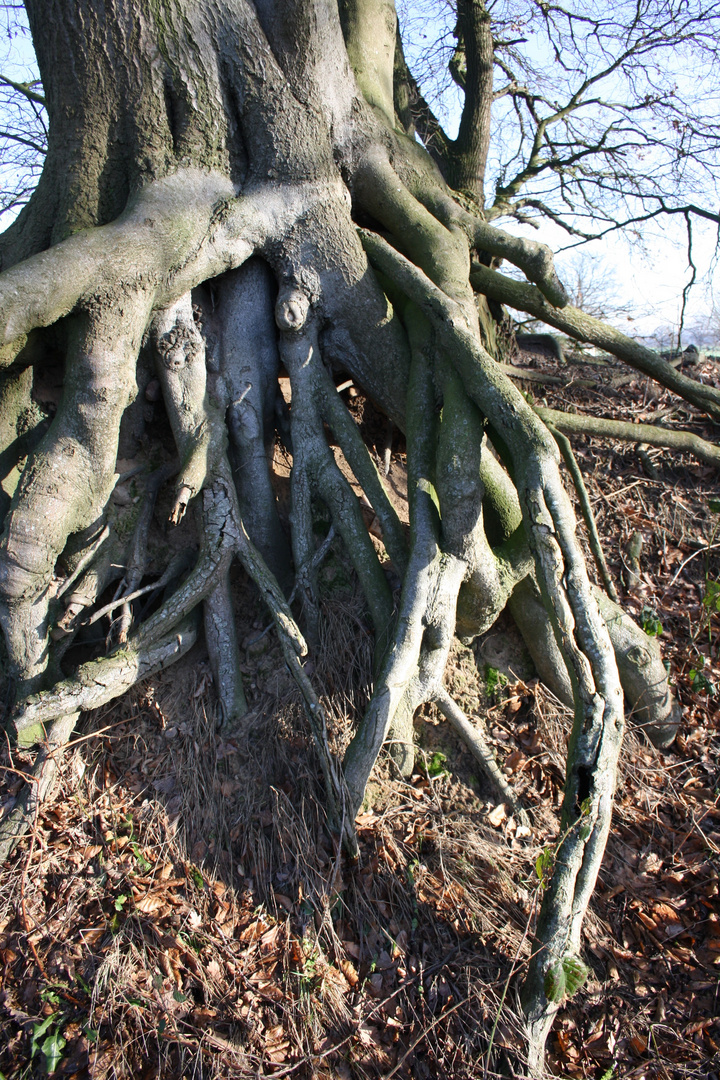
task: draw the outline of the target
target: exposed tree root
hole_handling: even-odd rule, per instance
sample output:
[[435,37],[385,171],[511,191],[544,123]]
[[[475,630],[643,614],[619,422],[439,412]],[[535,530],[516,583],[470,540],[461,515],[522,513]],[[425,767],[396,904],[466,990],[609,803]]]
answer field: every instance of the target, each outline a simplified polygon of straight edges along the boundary
[[557,442],[564,461],[572,479],[576,491],[587,530],[590,547],[599,573],[608,594],[614,602],[618,603],[618,596],[602,548],[593,511],[583,477],[569,441],[566,436],[554,428],[545,416],[545,421]]
[[[351,855],[357,851],[354,822],[380,749],[386,740],[402,773],[414,765],[412,717],[421,703],[436,702],[519,820],[527,820],[483,737],[443,688],[443,677],[455,633],[471,637],[490,627],[508,602],[531,613],[543,631],[524,628],[546,644],[548,672],[575,707],[563,808],[564,837],[543,905],[525,996],[530,1025],[532,1068],[540,1075],[544,1042],[556,1006],[543,989],[547,970],[579,950],[581,925],[607,838],[623,722],[621,680],[638,719],[658,739],[666,738],[676,718],[657,650],[642,649],[635,625],[590,585],[575,534],[574,517],[560,477],[558,451],[549,431],[482,346],[478,310],[470,285],[470,248],[512,260],[536,285],[517,295],[569,326],[577,324],[547,249],[489,226],[451,194],[412,142],[388,128],[384,141],[365,144],[353,164],[352,198],[394,238],[404,255],[375,233],[361,232],[362,243],[394,303],[392,307],[365,260],[350,213],[349,192],[327,162],[301,162],[299,183],[247,186],[241,197],[222,176],[185,172],[147,186],[117,222],[73,237],[1,275],[0,314],[9,357],[25,334],[72,312],[64,403],[24,474],[0,543],[0,613],[22,700],[13,717],[18,734],[53,724],[37,758],[36,782],[0,828],[0,852],[9,853],[51,782],[57,756],[81,710],[98,707],[185,652],[195,638],[196,608],[203,603],[205,638],[226,725],[246,711],[228,572],[237,557],[270,610],[286,662],[298,686],[323,773],[330,821]],[[297,593],[310,646],[318,639],[317,568],[326,546],[315,544],[314,502],[324,502],[356,572],[374,625],[377,677],[370,702],[341,767],[329,751],[325,712],[302,663],[309,649],[278,580],[289,589],[291,570],[267,461],[276,425],[277,380],[281,361],[290,377],[291,542]],[[111,558],[119,541],[107,503],[114,482],[121,415],[135,392],[135,364],[146,329],[180,461],[150,477],[132,538]],[[342,364],[406,432],[410,543],[356,426],[325,364]],[[149,529],[159,485],[176,474],[170,522],[177,525],[193,506],[200,553],[187,576],[175,559],[156,582],[143,586]],[[123,607],[118,629],[124,647],[41,690],[52,652],[53,674],[86,606],[99,604],[86,625]],[[403,583],[398,607],[356,499],[327,441],[326,424],[378,517],[387,554]],[[132,625],[132,601],[177,579],[173,593],[145,620]],[[52,592],[57,559],[66,561],[67,610],[57,621]],[[672,371],[672,387],[720,410],[712,393]],[[643,370],[656,370],[658,359],[634,352],[618,334],[612,344]],[[99,600],[115,558],[124,580],[110,604]],[[365,122],[373,132],[388,101],[381,95]],[[104,302],[123,280],[123,310]],[[65,638],[53,651],[48,633],[52,619]],[[52,520],[46,536],[33,531],[43,511]],[[490,454],[487,434],[513,477]]]
[[603,322],[569,305],[559,309],[548,303],[539,291],[531,285],[513,280],[487,267],[474,263],[471,275],[473,287],[494,300],[532,315],[576,340],[593,344],[648,375],[659,383],[706,412],[715,419],[720,419],[720,391],[683,376],[657,354]]
[[51,791],[57,773],[59,753],[70,738],[78,719],[78,713],[71,713],[63,716],[53,724],[45,744],[38,754],[32,769],[32,781],[27,782],[21,793],[15,806],[0,822],[0,863],[5,862],[12,854],[17,844],[32,826],[37,816],[38,810]]
[[252,258],[240,269],[221,278],[203,313],[205,339],[209,342],[208,359],[210,393],[225,412],[230,441],[229,451],[242,519],[251,539],[281,584],[289,584],[290,550],[282,528],[270,479],[269,456],[274,441],[277,380],[280,363],[274,315],[276,284],[266,263]]
[[174,632],[145,648],[135,648],[132,644],[109,657],[83,665],[73,678],[57,685],[52,689],[27,698],[13,720],[18,733],[40,725],[49,729],[32,768],[33,782],[26,785],[14,809],[0,823],[0,862],[4,862],[35,819],[37,810],[51,790],[64,746],[70,738],[81,712],[100,707],[119,696],[138,682],[161,670],[181,657],[190,649],[197,639],[197,618],[191,618]]
[[584,434],[601,438],[616,439],[639,444],[643,443],[668,449],[692,454],[698,459],[715,467],[720,467],[720,448],[689,431],[666,428],[658,425],[638,424],[601,418],[585,414],[581,415],[553,410],[542,407],[536,407],[537,414],[546,422],[566,434]]
[[[20,695],[36,688],[48,663],[48,593],[56,562],[72,533],[77,533],[101,519],[116,479],[114,471],[120,422],[134,385],[135,363],[149,313],[149,299],[143,294],[128,301],[123,311],[75,317],[68,352],[65,388],[61,405],[49,431],[23,472],[0,542],[0,619],[8,641]],[[42,535],[38,536],[38,521],[44,521]],[[23,640],[14,640],[19,630]]]
[[[666,748],[674,740],[681,718],[681,708],[671,692],[659,645],[656,639],[650,637],[616,604],[601,589],[594,589],[594,594],[610,634],[625,698],[626,714],[633,726],[642,729],[655,747]],[[536,583],[529,577],[517,585],[509,603],[509,608],[522,634],[540,676],[557,697],[567,705],[572,705],[572,689],[566,666],[547,623],[546,613]]]
[[[471,397],[491,423],[511,458],[526,531],[556,635],[572,677],[575,717],[568,755],[567,780],[563,805],[563,827],[569,832],[558,859],[558,868],[544,899],[537,930],[537,944],[525,984],[524,998],[529,1024],[530,1062],[538,1074],[542,1067],[545,1041],[556,1007],[545,994],[544,977],[549,968],[580,948],[580,927],[598,872],[610,824],[613,796],[623,728],[622,693],[608,633],[592,595],[583,560],[574,536],[574,520],[557,470],[555,449],[547,429],[539,429],[526,402],[497,370],[474,336],[461,308],[380,238],[365,233],[362,239],[374,262],[426,312]],[[582,815],[585,824],[582,829],[574,827]]]

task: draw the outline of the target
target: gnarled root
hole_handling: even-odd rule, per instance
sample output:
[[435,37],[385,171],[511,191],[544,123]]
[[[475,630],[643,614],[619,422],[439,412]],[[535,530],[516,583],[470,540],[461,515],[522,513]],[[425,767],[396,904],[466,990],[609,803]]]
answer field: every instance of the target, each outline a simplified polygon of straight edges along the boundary
[[[359,505],[347,481],[340,471],[324,436],[322,414],[318,407],[325,380],[318,375],[321,366],[315,321],[309,310],[309,299],[296,288],[280,294],[276,308],[276,319],[281,332],[281,356],[290,375],[293,397],[291,417],[294,460],[293,478],[298,469],[298,481],[293,483],[293,532],[299,571],[310,581],[304,595],[314,623],[316,610],[312,565],[315,552],[311,531],[310,496],[312,486],[316,489],[329,509],[336,527],[342,535],[358,576],[373,619],[378,655],[383,656],[393,613],[392,596],[361,515]],[[389,513],[389,501],[385,495],[385,508]],[[377,488],[382,490],[378,477]]]
[[[612,642],[624,695],[627,717],[633,726],[642,730],[655,747],[666,748],[674,741],[682,715],[680,706],[670,691],[658,641],[649,637],[630,617],[599,588],[593,588],[594,596],[607,627]],[[509,608],[522,634],[539,675],[556,696],[566,704],[572,705],[572,687],[566,666],[550,628],[540,593],[531,575],[516,586],[509,603]]]
[[6,521],[0,547],[0,616],[21,697],[38,687],[48,661],[48,592],[56,562],[70,535],[88,527],[102,515],[113,487],[119,425],[134,385],[135,362],[149,312],[149,299],[142,293],[128,301],[122,310],[74,317],[66,366],[65,388],[60,408],[51,426],[23,473]]

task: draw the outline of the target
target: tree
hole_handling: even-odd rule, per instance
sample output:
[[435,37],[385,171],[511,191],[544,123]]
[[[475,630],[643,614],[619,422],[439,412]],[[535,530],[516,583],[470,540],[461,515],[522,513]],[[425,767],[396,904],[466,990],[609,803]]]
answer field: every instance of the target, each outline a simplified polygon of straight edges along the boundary
[[[576,706],[563,810],[563,840],[540,916],[535,953],[525,985],[531,1075],[538,1075],[554,1009],[553,971],[577,962],[582,921],[607,839],[624,718],[622,686],[659,742],[672,737],[677,722],[662,663],[640,630],[589,581],[552,434],[495,362],[497,304],[513,305],[578,338],[597,342],[717,418],[720,393],[684,377],[651,352],[568,304],[549,249],[488,224],[479,188],[488,138],[493,44],[487,9],[478,1],[459,6],[467,68],[464,120],[449,160],[417,143],[411,101],[415,86],[400,53],[394,0],[230,0],[176,0],[172,3],[27,0],[49,119],[48,155],[33,199],[0,239],[4,462],[25,462],[0,539],[0,619],[15,689],[14,728],[27,741],[43,728],[33,784],[2,827],[6,855],[52,779],[56,748],[69,737],[80,711],[98,706],[185,653],[197,637],[199,609],[226,724],[245,711],[228,577],[230,564],[239,559],[270,610],[288,665],[300,689],[324,771],[330,820],[352,852],[356,814],[381,745],[391,735],[401,770],[412,764],[412,714],[430,700],[484,752],[479,737],[441,683],[453,635],[471,638],[492,625],[507,603]],[[341,767],[327,751],[322,705],[303,663],[319,634],[313,504],[324,503],[355,567],[375,630],[375,690]],[[348,372],[407,438],[411,522],[407,539],[356,426],[337,393],[333,372]],[[155,588],[169,587],[169,595],[143,620],[133,602],[146,592],[148,528],[162,485],[172,485],[170,522],[192,518],[198,552],[169,543]],[[395,598],[354,496],[327,445],[329,427],[379,519],[385,550],[403,583]],[[83,623],[117,611],[108,653],[64,677],[60,660]],[[270,483],[266,449],[277,429],[292,455],[291,541],[286,540]],[[109,498],[118,480],[115,464],[143,445],[146,465],[142,502],[125,514]],[[168,461],[143,427],[143,397],[161,393],[177,456]],[[51,422],[32,399],[33,380],[41,365],[63,371],[63,392]],[[281,363],[293,388],[289,420],[275,399]],[[527,281],[513,280],[497,269],[503,259],[522,271]],[[286,594],[292,575],[300,608],[297,619]]]
[[42,88],[38,81],[18,79],[18,72],[7,70],[7,64],[19,51],[17,45],[24,42],[27,28],[19,25],[20,10],[16,4],[0,4],[0,20],[5,23],[2,32],[4,49],[0,66],[0,197],[0,216],[13,213],[28,200],[37,183],[47,145],[47,136]]

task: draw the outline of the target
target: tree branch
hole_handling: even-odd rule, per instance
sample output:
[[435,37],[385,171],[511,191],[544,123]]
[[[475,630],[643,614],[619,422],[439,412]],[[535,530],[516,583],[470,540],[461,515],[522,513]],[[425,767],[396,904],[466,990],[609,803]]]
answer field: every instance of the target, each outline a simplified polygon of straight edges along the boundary
[[0,84],[11,88],[25,97],[29,101],[39,104],[44,107],[46,103],[45,97],[33,89],[36,85],[42,85],[40,80],[36,80],[22,83],[14,81],[0,74]]

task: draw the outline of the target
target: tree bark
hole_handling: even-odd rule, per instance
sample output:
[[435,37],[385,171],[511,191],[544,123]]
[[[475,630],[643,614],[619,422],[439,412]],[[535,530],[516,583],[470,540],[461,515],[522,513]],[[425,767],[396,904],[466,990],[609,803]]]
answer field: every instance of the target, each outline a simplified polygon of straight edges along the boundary
[[[532,301],[563,320],[567,299],[547,248],[487,225],[480,207],[488,141],[493,42],[484,5],[463,3],[461,17],[468,64],[468,97],[451,182],[471,190],[472,200],[458,195],[395,114],[393,93],[397,24],[392,0],[314,0],[80,0],[72,5],[27,0],[50,116],[50,148],[42,180],[31,202],[0,241],[0,359],[21,401],[38,340],[63,354],[65,388],[57,414],[32,449],[0,535],[0,620],[19,694],[12,722],[15,734],[51,720],[69,734],[77,711],[105,701],[181,649],[182,622],[203,605],[206,641],[226,723],[232,723],[245,709],[227,574],[236,558],[259,590],[302,698],[325,778],[329,821],[355,853],[354,820],[384,740],[401,747],[402,769],[412,767],[412,715],[421,703],[435,700],[463,731],[467,723],[441,684],[454,633],[492,625],[518,582],[534,567],[551,633],[569,674],[575,711],[564,806],[563,872],[545,899],[528,989],[530,1058],[538,1068],[554,1007],[542,990],[546,970],[580,947],[580,929],[607,837],[623,720],[622,693],[610,635],[587,576],[553,438],[485,349],[471,283],[471,251],[510,260],[526,274]],[[316,639],[319,614],[313,512],[323,502],[360,583],[375,631],[377,683],[342,768],[329,752],[323,707],[302,663]],[[111,505],[123,423],[152,445],[134,401],[155,386],[169,422],[174,446],[153,448],[178,462],[161,475],[172,487],[170,530],[183,518],[193,519],[199,555],[187,577],[179,577],[169,551],[159,579],[175,582],[161,606],[146,618],[134,604],[144,592],[139,555],[157,494],[148,480],[145,505],[129,529]],[[349,375],[407,436],[411,524],[407,542],[380,477],[332,380],[337,369]],[[126,573],[109,605],[123,608],[121,639],[91,665],[59,679],[60,657],[86,618],[105,617],[106,589],[118,564]],[[380,521],[386,551],[403,583],[397,605],[354,495],[327,443],[328,426]],[[290,543],[274,498],[267,457],[277,426],[292,455]],[[282,364],[291,382],[290,425],[277,423],[278,373]],[[294,574],[302,608],[303,634],[284,595]],[[486,433],[514,479],[490,456]],[[633,361],[655,373],[654,361],[633,352]],[[19,835],[15,818],[4,841],[12,845]],[[9,429],[2,450],[18,446]]]

